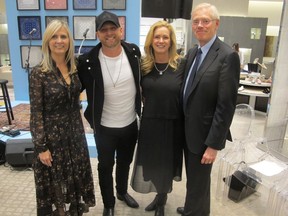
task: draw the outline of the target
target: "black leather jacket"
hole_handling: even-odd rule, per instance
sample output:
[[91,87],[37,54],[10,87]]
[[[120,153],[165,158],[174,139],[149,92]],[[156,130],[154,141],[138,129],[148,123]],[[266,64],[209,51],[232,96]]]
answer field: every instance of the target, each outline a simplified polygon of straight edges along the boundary
[[[90,51],[90,52],[79,57],[78,62],[78,72],[82,85],[82,90],[86,89],[88,104],[87,108],[84,113],[85,117],[94,131],[100,126],[103,107],[104,99],[104,86],[102,72],[100,62],[98,57],[100,49],[103,45],[100,43]],[[141,55],[138,45],[128,43],[121,40],[121,44],[126,54],[132,70],[134,78],[136,90],[135,109],[139,117],[141,113],[141,102],[140,81],[141,77],[140,72],[140,61]]]

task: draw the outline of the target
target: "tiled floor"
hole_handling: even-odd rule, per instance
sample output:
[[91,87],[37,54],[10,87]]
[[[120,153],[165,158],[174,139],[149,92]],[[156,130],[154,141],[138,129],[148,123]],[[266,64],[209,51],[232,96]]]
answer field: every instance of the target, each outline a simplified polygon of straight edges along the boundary
[[[29,169],[14,169],[8,166],[1,165],[0,168],[0,216],[31,216],[36,215],[35,194],[33,172]],[[256,193],[243,202],[237,203],[230,201],[222,201],[221,196],[216,197],[217,177],[219,161],[216,161],[214,165],[212,173],[211,216],[249,216],[264,215],[265,211],[265,202],[255,205],[254,201],[265,194]],[[147,194],[142,194],[134,192],[130,187],[128,192],[139,202],[140,206],[138,209],[132,209],[128,207],[121,201],[117,200],[115,208],[115,215],[119,216],[154,215],[154,212],[145,212],[144,209],[154,197],[155,193]],[[184,173],[182,182],[174,182],[174,188],[171,194],[168,195],[168,201],[165,210],[167,216],[178,215],[176,212],[176,208],[183,205],[185,194],[185,184],[186,180],[185,171]],[[90,209],[90,212],[85,215],[102,215],[103,206],[99,189],[97,174],[97,158],[91,158],[96,192],[97,203],[96,207]],[[257,114],[252,124],[252,135],[259,138],[263,133],[265,119],[265,115],[261,114]],[[227,149],[219,153],[218,158],[219,158],[233,145],[229,143]],[[14,99],[12,91],[10,94],[12,100]]]

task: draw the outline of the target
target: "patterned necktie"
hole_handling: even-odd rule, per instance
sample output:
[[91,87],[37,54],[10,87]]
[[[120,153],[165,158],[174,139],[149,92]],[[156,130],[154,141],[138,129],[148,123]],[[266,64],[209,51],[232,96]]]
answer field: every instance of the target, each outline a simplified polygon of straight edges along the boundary
[[191,72],[189,78],[188,76],[188,81],[186,87],[183,100],[183,106],[185,107],[186,105],[189,93],[191,90],[192,84],[194,79],[196,75],[196,74],[199,64],[201,57],[202,51],[200,47],[197,52],[194,64]]

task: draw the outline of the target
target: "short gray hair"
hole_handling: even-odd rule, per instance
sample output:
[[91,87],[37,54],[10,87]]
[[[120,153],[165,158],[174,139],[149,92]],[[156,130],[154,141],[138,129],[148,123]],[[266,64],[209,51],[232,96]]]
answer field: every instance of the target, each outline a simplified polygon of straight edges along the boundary
[[191,15],[191,19],[193,19],[193,14],[197,11],[205,8],[206,9],[210,10],[210,14],[212,19],[220,20],[219,12],[218,11],[216,7],[216,6],[213,5],[208,3],[202,3],[197,5],[196,4],[195,8],[192,8]]

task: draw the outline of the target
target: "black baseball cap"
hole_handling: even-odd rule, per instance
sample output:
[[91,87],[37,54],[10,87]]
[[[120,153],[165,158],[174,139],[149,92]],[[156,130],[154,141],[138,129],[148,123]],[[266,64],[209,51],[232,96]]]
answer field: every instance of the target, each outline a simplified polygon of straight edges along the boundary
[[103,27],[104,23],[109,22],[113,23],[115,26],[120,27],[120,22],[119,24],[118,16],[112,13],[107,11],[103,11],[101,14],[96,17],[96,31],[97,31]]

